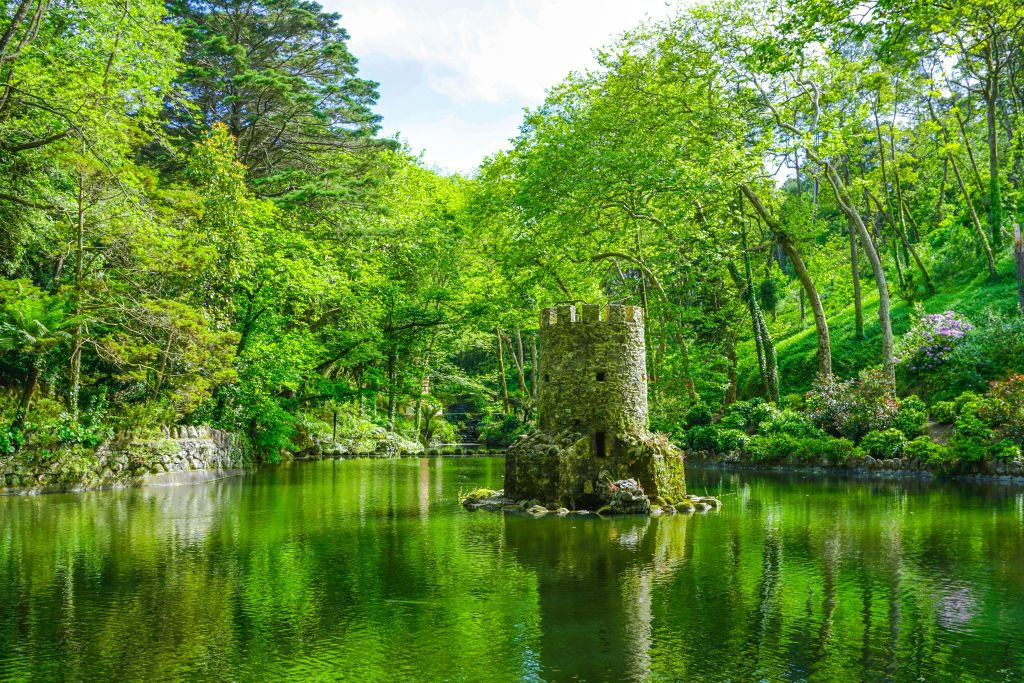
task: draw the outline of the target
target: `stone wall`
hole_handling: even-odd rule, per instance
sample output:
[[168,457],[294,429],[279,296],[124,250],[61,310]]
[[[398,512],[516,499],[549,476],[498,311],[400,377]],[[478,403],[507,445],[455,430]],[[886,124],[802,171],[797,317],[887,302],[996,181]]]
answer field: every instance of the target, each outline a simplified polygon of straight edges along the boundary
[[117,436],[93,451],[70,449],[55,451],[48,458],[34,457],[29,452],[0,457],[0,494],[36,493],[167,485],[205,481],[243,473],[249,463],[233,434],[203,426],[176,426],[163,429],[163,437],[154,439],[134,439],[124,435]]
[[648,426],[645,346],[642,308],[630,306],[565,305],[546,309],[541,314],[539,334],[540,348],[540,373],[538,413],[538,428],[543,431],[557,431],[568,429],[583,433],[601,431],[613,434],[646,432]]

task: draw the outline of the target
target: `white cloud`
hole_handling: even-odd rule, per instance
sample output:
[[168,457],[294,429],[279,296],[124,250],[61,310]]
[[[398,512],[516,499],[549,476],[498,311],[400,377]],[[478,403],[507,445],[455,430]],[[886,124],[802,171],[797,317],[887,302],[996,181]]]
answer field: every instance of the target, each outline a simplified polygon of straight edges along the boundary
[[357,56],[384,54],[391,58],[410,60],[425,65],[431,88],[459,103],[477,100],[496,102],[512,99],[531,104],[541,101],[545,89],[561,80],[568,72],[592,65],[592,51],[649,16],[664,16],[669,10],[664,0],[498,0],[473,4],[448,0],[417,2],[413,0],[383,0],[361,3],[336,0],[331,5],[343,13],[343,23],[352,33],[351,48]]
[[381,98],[377,111],[383,114],[384,133],[398,131],[415,151],[424,150],[425,161],[444,170],[470,172],[486,156],[503,147],[516,134],[523,108],[542,103],[546,90],[559,82],[570,72],[594,66],[593,51],[611,42],[615,36],[649,18],[666,16],[674,10],[666,0],[416,0],[322,0],[328,10],[342,13],[342,25],[351,33],[350,49],[361,61],[362,75],[380,82]]

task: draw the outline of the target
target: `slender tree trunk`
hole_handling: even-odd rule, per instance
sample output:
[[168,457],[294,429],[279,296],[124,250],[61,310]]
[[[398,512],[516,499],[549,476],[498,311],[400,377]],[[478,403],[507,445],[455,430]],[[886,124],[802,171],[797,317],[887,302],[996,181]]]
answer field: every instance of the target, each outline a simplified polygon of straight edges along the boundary
[[689,346],[684,334],[682,316],[682,300],[679,303],[679,314],[678,325],[676,335],[676,340],[680,350],[683,367],[683,377],[684,387],[690,400],[696,402],[699,398],[694,385],[692,377],[691,362]]
[[771,397],[771,391],[765,355],[761,335],[761,327],[758,321],[760,313],[744,278],[734,264],[730,262],[727,267],[741,297],[747,304],[751,319],[757,361],[762,384],[766,397]]
[[504,414],[509,415],[510,405],[503,354],[503,336],[500,328],[496,328],[497,353],[499,385],[501,388],[504,410]]
[[152,396],[152,400],[157,400],[161,388],[164,380],[169,354],[171,348],[173,337],[172,333],[168,331],[168,337],[161,355],[161,359],[155,382]]
[[972,223],[974,227],[986,257],[989,275],[993,279],[997,277],[993,252],[986,235],[975,210],[967,189],[964,183],[958,167],[954,158],[950,155],[949,159],[954,175],[963,197],[964,201],[968,208]]
[[531,399],[535,407],[537,402],[538,382],[538,363],[539,357],[537,339],[537,333],[531,334],[531,370],[530,377]]
[[20,431],[24,429],[24,422],[31,405],[31,401],[37,388],[40,372],[38,366],[32,362],[30,369],[28,379],[22,391],[12,426]]
[[396,392],[395,379],[397,359],[397,353],[392,347],[388,352],[386,368],[388,383],[387,406],[387,423],[389,431],[393,431],[395,427],[396,409]]
[[768,393],[767,397],[771,401],[777,403],[779,398],[779,386],[777,356],[773,340],[757,300],[752,278],[752,270],[744,236],[744,261],[746,285],[754,316],[754,322],[764,350],[767,389]]
[[964,122],[958,111],[954,109],[953,113],[958,125],[977,185],[979,193],[984,195],[985,189],[973,151],[973,147],[966,130]]
[[943,172],[936,204],[935,221],[937,225],[941,223],[943,218],[943,208],[945,189],[947,183],[949,162],[948,158],[943,159]]
[[862,298],[857,241],[856,229],[852,221],[848,221],[848,229],[850,248],[851,273],[852,277],[855,314],[855,339],[860,340],[864,339]]
[[723,405],[729,406],[737,401],[737,367],[736,340],[735,335],[729,334],[726,339],[725,354],[728,361],[728,384]]
[[1002,243],[1001,224],[1002,212],[999,182],[997,125],[997,106],[999,82],[998,74],[995,70],[992,52],[993,48],[990,38],[986,51],[986,58],[989,62],[989,66],[985,91],[987,131],[987,137],[989,156],[989,177],[988,220],[991,244],[994,249],[998,249]]
[[804,262],[788,235],[783,231],[767,210],[756,193],[747,184],[741,184],[741,190],[775,236],[793,267],[807,297],[815,321],[818,343],[817,355],[819,375],[828,376],[832,374],[832,361],[829,329],[821,300]]
[[74,295],[76,322],[73,333],[72,349],[69,372],[69,411],[74,422],[78,420],[78,401],[80,384],[81,356],[84,343],[84,327],[82,321],[82,317],[84,310],[84,271],[85,213],[84,177],[80,175],[77,199],[75,273],[75,288]]
[[1024,315],[1024,239],[1022,239],[1021,225],[1018,223],[1014,223],[1014,249],[1015,257],[1018,303],[1021,314]]
[[882,357],[883,375],[891,391],[895,391],[894,341],[891,324],[890,301],[884,269],[869,232],[835,169],[829,161],[821,160],[827,178],[841,210],[846,214],[848,221],[853,223],[860,238],[862,248],[872,267],[879,296],[879,309],[878,313],[882,336]]
[[[902,225],[893,220],[892,216],[888,214],[876,198],[868,192],[882,216],[893,228],[909,256],[913,258],[918,269],[921,273],[924,279],[927,289],[930,294],[934,294],[935,290],[927,270],[913,245],[909,240],[905,230],[905,223]],[[900,267],[898,254],[896,254],[897,263],[897,267]],[[896,253],[895,247],[893,252]]]

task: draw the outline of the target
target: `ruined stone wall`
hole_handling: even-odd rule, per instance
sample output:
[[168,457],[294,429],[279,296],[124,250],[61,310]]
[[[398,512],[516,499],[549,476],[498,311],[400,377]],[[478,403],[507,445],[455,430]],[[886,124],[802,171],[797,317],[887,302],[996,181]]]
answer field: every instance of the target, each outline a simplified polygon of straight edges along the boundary
[[543,310],[540,322],[540,372],[538,412],[538,428],[543,431],[559,431],[567,429],[582,433],[605,432],[611,435],[647,432],[648,418],[643,308],[630,306],[564,305]]
[[0,494],[36,493],[188,483],[203,481],[243,473],[248,461],[233,434],[203,426],[176,426],[163,429],[163,439],[134,439],[124,436],[116,437],[92,452],[70,449],[36,457],[29,452],[0,457]]

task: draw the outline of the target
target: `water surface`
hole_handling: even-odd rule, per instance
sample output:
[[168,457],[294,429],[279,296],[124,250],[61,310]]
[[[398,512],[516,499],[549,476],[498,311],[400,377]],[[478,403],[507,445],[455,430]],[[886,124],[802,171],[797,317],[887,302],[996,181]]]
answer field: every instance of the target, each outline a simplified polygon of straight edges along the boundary
[[0,679],[465,680],[1021,680],[1024,676],[1024,494],[1019,489],[910,482],[862,482],[812,477],[688,471],[690,491],[719,494],[726,505],[719,512],[659,518],[531,517],[460,510],[458,493],[481,485],[500,486],[503,466],[501,459],[306,462],[264,470],[252,476],[193,486],[0,499]]

